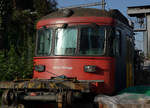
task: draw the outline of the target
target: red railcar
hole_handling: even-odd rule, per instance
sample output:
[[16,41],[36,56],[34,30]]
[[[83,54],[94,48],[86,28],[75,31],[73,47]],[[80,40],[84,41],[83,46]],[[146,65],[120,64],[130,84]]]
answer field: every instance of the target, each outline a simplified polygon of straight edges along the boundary
[[84,8],[76,8],[72,9],[59,10],[54,12],[44,17],[38,21],[37,26],[36,57],[35,55],[34,60],[34,70],[33,79],[29,80],[3,83],[0,83],[0,88],[9,89],[3,93],[3,103],[7,106],[21,107],[33,108],[33,106],[37,108],[42,106],[49,107],[54,104],[48,105],[53,102],[58,104],[57,105],[60,108],[70,105],[68,107],[87,107],[86,104],[84,106],[76,103],[85,103],[85,99],[88,104],[93,102],[94,95],[103,94],[112,94],[125,88],[133,85],[133,59],[134,47],[133,28],[129,24],[128,20],[117,10],[111,10],[109,11],[96,9]]
[[110,94],[117,90],[121,90],[127,86],[130,81],[131,84],[132,78],[127,75],[132,74],[133,66],[132,64],[133,62],[132,52],[134,51],[133,34],[133,29],[129,26],[128,21],[118,10],[113,10],[107,11],[95,9],[83,8],[77,8],[69,10],[60,10],[50,14],[42,18],[37,24],[37,38],[36,57],[34,58],[35,66],[40,67],[44,66],[42,71],[37,68],[34,71],[34,78],[43,79],[49,79],[52,77],[56,77],[60,76],[71,77],[77,78],[77,80],[87,82],[92,82],[94,87],[94,91],[98,93],[108,93]]

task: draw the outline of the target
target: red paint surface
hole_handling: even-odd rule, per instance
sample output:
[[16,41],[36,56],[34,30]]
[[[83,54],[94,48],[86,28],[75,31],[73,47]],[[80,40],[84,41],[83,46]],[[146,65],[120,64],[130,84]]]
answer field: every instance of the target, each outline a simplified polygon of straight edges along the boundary
[[109,17],[97,17],[91,16],[93,17],[76,17],[62,18],[56,18],[50,19],[40,20],[37,24],[37,29],[38,29],[43,26],[49,25],[64,24],[64,23],[71,24],[83,24],[92,23],[96,23],[102,25],[113,25],[114,23],[114,19]]
[[[54,57],[35,57],[34,59],[35,65],[44,65],[47,67],[46,68],[45,72],[38,72],[34,71],[34,75],[33,76],[34,78],[45,79],[49,79],[52,77],[61,76],[59,75],[64,75],[68,77],[75,77],[79,80],[104,80],[104,82],[102,83],[93,83],[93,85],[91,87],[91,91],[98,93],[111,93],[114,91],[115,71],[115,62],[114,58],[108,57],[78,57],[76,56],[72,57],[68,56],[64,57],[52,56]],[[72,17],[60,18],[46,19],[40,20],[37,24],[37,29],[41,28],[43,26],[53,26],[66,23],[69,25],[81,25],[86,24],[95,23],[99,25],[114,25],[115,20],[113,18],[109,17],[100,17],[92,16],[90,17]],[[86,65],[95,65],[97,66],[97,70],[96,73],[90,73],[84,72],[84,66]]]
[[[113,58],[109,57],[58,57],[54,56],[56,57],[35,57],[34,59],[35,65],[45,65],[46,69],[45,72],[40,72],[34,71],[34,78],[43,79],[49,79],[52,77],[61,76],[59,75],[64,75],[68,77],[76,77],[78,81],[79,80],[104,80],[104,83],[96,84],[94,87],[98,88],[102,86],[103,84],[103,89],[94,91],[97,92],[106,92],[108,89],[108,92],[113,91],[114,87],[114,65],[115,61]],[[97,71],[94,73],[90,73],[84,72],[84,66],[86,65],[93,65],[97,66]],[[104,91],[103,90],[104,88]]]

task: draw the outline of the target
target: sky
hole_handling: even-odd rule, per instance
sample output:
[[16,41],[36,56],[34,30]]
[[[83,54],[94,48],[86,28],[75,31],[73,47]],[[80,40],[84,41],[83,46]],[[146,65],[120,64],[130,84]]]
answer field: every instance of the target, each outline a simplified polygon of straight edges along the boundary
[[[106,7],[108,9],[118,9],[126,16],[127,7],[132,6],[148,5],[150,5],[150,0],[105,0],[107,4]],[[61,7],[65,7],[74,5],[83,4],[90,3],[99,2],[102,0],[56,0],[58,4],[59,9]],[[100,6],[95,6],[98,8],[100,8]]]
[[[150,0],[105,0],[106,4],[107,2],[106,7],[106,9],[117,9],[121,11],[128,19],[133,19],[131,18],[127,15],[127,7],[134,6],[150,5]],[[100,2],[102,0],[56,0],[58,4],[58,8],[61,8],[71,6],[82,4],[92,3],[96,2]],[[136,37],[135,35],[136,41],[136,48],[143,50],[143,38],[142,33],[136,33]],[[101,6],[96,6],[93,8],[99,8],[100,10]]]

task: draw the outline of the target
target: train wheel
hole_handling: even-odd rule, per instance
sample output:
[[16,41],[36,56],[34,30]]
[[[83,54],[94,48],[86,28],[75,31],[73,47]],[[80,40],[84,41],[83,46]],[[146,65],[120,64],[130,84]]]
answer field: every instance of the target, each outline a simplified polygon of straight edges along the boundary
[[11,105],[12,106],[4,105],[2,102],[1,107],[2,108],[17,108],[15,106]]
[[25,107],[20,105],[14,106],[12,106],[2,105],[1,108],[25,108]]
[[16,108],[24,108],[26,107],[22,104],[19,104],[14,107]]
[[0,108],[27,108],[22,104],[16,104],[18,105],[14,104],[10,105],[11,106],[7,105],[5,105],[2,101],[1,106]]

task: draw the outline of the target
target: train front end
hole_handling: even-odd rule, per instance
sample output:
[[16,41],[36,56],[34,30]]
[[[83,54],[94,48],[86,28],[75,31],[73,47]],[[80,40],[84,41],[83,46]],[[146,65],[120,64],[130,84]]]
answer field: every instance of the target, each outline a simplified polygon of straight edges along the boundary
[[[52,13],[52,15],[47,16],[38,22],[37,27],[37,37],[36,56],[34,59],[35,64],[34,75],[34,79],[50,79],[55,77],[60,78],[74,78],[80,82],[88,82],[90,86],[89,91],[96,93],[107,93],[111,94],[114,90],[114,81],[115,63],[115,59],[111,55],[110,47],[108,43],[113,33],[113,28],[114,22],[113,18],[105,16],[98,16],[102,14],[107,14],[103,10],[100,14],[100,10],[95,10],[95,13],[89,13],[88,10],[91,11],[90,9],[74,9],[67,12],[61,11],[56,13]],[[63,15],[68,13],[68,16]]]

